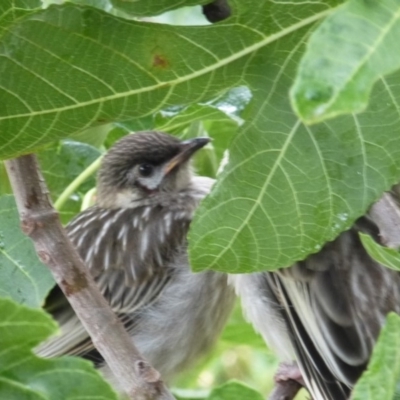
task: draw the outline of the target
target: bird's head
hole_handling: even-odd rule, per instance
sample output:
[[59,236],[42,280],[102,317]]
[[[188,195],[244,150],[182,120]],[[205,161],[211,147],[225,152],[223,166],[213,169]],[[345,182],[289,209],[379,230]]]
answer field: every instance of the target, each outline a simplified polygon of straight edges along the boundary
[[181,191],[190,185],[192,174],[190,163],[190,159],[195,152],[206,145],[211,140],[207,138],[198,138],[182,141],[177,138],[161,132],[139,132],[124,137],[114,144],[102,161],[98,176],[98,205],[105,207],[134,207],[151,196],[167,192],[173,193]]

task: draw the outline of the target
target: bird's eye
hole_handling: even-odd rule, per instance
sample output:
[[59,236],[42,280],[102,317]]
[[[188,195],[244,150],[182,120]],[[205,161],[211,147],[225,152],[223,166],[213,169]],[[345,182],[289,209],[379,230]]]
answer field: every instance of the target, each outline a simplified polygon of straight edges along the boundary
[[154,170],[154,169],[153,165],[146,163],[144,163],[139,165],[139,171],[140,175],[144,177],[148,177],[151,176]]

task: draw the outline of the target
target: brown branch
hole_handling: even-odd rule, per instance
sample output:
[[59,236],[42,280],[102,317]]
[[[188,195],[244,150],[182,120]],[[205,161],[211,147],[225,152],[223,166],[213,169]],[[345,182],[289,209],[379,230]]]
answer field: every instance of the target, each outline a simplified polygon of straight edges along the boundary
[[162,381],[160,375],[139,353],[132,340],[103,297],[66,234],[61,224],[57,213],[52,206],[47,188],[34,155],[27,155],[5,162],[7,170],[12,186],[20,216],[22,230],[33,240],[38,255],[42,262],[48,266],[57,282],[90,336],[94,344],[105,360],[119,382],[121,387],[130,399],[141,400],[170,400],[174,398]]
[[278,367],[277,371],[274,378],[275,382],[275,386],[274,389],[269,396],[267,400],[293,400],[296,396],[300,389],[305,386],[305,384],[300,370],[296,362],[281,362]]
[[268,400],[293,400],[296,396],[299,391],[302,387],[299,383],[291,379],[287,379],[289,380],[276,382],[273,391],[269,394]]

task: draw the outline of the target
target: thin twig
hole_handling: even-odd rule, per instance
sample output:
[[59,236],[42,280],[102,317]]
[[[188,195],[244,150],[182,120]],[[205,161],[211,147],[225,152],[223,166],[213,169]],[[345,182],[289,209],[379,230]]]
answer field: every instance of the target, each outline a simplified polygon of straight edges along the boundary
[[275,383],[274,389],[269,396],[267,400],[293,400],[296,396],[300,389],[305,386],[305,384],[300,370],[296,362],[281,362],[274,377]]
[[289,379],[285,381],[276,382],[273,390],[269,396],[267,400],[293,400],[301,388],[300,384],[293,380]]
[[94,161],[66,187],[64,191],[60,195],[54,204],[54,208],[59,211],[72,194],[78,189],[80,185],[97,171],[99,167],[101,162],[102,156],[100,156]]
[[52,206],[47,188],[34,155],[27,155],[5,162],[18,207],[23,232],[33,240],[38,255],[42,262],[48,266],[57,282],[90,336],[94,344],[99,351],[118,380],[122,388],[130,399],[141,400],[170,400],[174,398],[162,381],[160,375],[140,354],[134,345],[131,339],[99,291],[94,281],[67,236],[61,224],[57,213]]

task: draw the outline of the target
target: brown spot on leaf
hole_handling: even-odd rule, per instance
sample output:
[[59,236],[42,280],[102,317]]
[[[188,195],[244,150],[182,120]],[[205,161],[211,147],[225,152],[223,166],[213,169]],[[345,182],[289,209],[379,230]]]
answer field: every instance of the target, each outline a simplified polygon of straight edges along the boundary
[[169,62],[168,61],[164,56],[157,54],[153,56],[153,67],[165,69],[169,66]]

